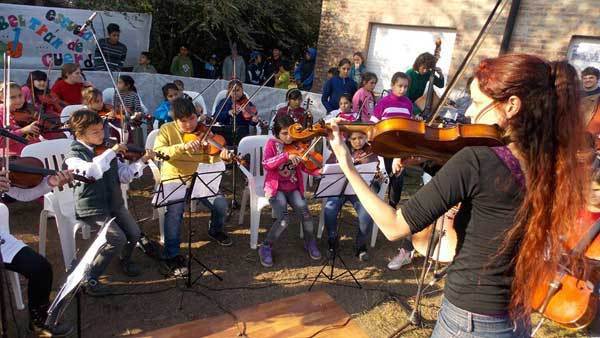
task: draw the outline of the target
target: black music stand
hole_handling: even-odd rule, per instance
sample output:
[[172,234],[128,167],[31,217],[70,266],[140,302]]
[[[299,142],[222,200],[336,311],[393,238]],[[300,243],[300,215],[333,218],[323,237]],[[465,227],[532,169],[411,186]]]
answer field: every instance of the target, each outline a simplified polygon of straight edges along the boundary
[[[157,208],[179,203],[186,203],[187,210],[189,215],[188,220],[188,253],[186,285],[189,289],[207,272],[222,282],[223,279],[196,257],[192,254],[192,235],[191,206],[192,200],[201,200],[216,196],[218,193],[218,189],[225,168],[223,162],[217,162],[218,170],[214,165],[200,164],[196,173],[190,175],[162,181],[157,190],[153,199],[153,206]],[[198,277],[192,282],[192,259],[202,267],[202,269]]]
[[[338,164],[328,164],[323,167],[323,173],[317,187],[314,197],[319,198],[337,197],[341,198],[347,196],[356,195]],[[332,240],[333,244],[329,249],[330,255],[315,278],[309,288],[310,291],[320,276],[322,275],[330,281],[336,280],[346,274],[350,275],[359,289],[363,287],[358,281],[346,264],[339,253],[339,236]],[[374,178],[377,171],[377,162],[374,162],[356,166],[359,173],[366,181],[370,181]],[[336,276],[334,273],[336,259],[340,261],[345,270]],[[326,267],[330,267],[329,275],[324,271]]]
[[49,326],[56,326],[73,298],[76,298],[77,310],[77,337],[82,337],[82,328],[81,301],[82,285],[87,279],[91,265],[98,254],[106,244],[106,236],[108,228],[115,218],[112,218],[102,226],[98,233],[98,235],[79,262],[73,266],[72,271],[67,277],[65,282],[61,288],[57,293],[55,298],[48,310],[48,315],[45,324]]

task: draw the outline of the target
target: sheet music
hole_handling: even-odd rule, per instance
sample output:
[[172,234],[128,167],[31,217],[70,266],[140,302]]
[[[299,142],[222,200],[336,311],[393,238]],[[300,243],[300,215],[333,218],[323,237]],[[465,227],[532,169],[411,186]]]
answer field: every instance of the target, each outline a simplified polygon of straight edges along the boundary
[[190,177],[184,177],[186,178],[168,180],[160,183],[159,190],[155,192],[152,200],[152,204],[156,207],[160,205],[157,204],[166,205],[170,203],[170,202],[183,201],[186,195],[188,185],[192,182]]
[[[347,180],[338,163],[334,164],[327,164],[323,166],[322,171],[323,175],[315,193],[315,198],[321,198],[344,195],[356,195],[356,194]],[[356,168],[362,178],[367,182],[371,182],[376,174],[378,162],[372,162],[364,164],[356,165]]]
[[194,185],[191,198],[196,199],[205,198],[214,196],[218,193],[222,178],[222,174],[225,170],[225,163],[222,161],[211,164],[202,163],[198,165],[197,172],[198,176]]
[[48,324],[55,324],[60,318],[60,317],[68,305],[69,304],[64,302],[71,296],[73,296],[73,292],[79,287],[80,283],[87,279],[90,268],[95,258],[107,242],[106,236],[108,227],[114,222],[115,218],[113,218],[106,222],[100,230],[97,236],[73,271],[67,277],[66,281],[58,292],[48,311],[49,315],[46,322]]

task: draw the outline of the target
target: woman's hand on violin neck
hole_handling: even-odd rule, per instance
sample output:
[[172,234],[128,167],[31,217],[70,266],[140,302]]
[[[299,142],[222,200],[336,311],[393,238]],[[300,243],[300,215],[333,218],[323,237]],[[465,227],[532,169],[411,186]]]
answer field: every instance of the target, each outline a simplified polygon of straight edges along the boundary
[[8,177],[7,172],[6,170],[1,170],[0,173],[0,192],[7,192],[10,188],[10,181]]
[[62,170],[64,171],[59,171],[55,174],[57,175],[52,175],[48,177],[48,185],[53,188],[56,187],[60,187],[73,181],[74,179],[72,170]]
[[144,154],[141,158],[141,159],[144,164],[147,164],[149,160],[153,160],[156,156],[156,153],[151,149],[146,149]]
[[117,143],[119,144],[115,144],[111,149],[116,152],[115,153],[119,154],[123,154],[127,152],[127,147],[126,145],[122,143]]

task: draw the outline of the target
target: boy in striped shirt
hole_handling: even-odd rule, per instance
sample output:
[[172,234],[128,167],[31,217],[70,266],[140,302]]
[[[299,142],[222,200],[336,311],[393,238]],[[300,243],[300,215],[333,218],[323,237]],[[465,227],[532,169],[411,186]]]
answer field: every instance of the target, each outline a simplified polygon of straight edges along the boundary
[[[120,29],[118,25],[114,23],[111,23],[107,26],[108,38],[103,38],[98,40],[98,43],[106,59],[108,66],[112,72],[121,71],[127,54],[127,48],[123,43],[119,42],[120,33]],[[96,48],[94,55],[94,69],[98,71],[106,70],[106,67],[102,59],[99,48]]]

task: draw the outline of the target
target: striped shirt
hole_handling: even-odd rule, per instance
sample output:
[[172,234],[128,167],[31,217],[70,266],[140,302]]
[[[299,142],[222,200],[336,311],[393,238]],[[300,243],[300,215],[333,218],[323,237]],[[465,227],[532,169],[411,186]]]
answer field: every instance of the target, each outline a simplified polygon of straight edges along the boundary
[[[123,100],[127,110],[131,114],[138,112],[143,112],[142,109],[139,97],[137,93],[133,91],[127,92],[121,92],[121,96]],[[115,92],[113,99],[113,107],[118,111],[121,106],[120,100]]]
[[[119,71],[122,69],[124,62],[126,58],[127,51],[127,47],[123,43],[119,42],[113,45],[114,44],[109,43],[108,39],[104,38],[98,41],[98,43],[103,52],[109,67],[111,71]],[[106,70],[105,66],[98,48],[96,48],[94,55],[94,70]]]

